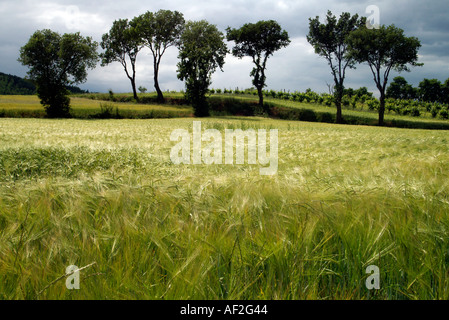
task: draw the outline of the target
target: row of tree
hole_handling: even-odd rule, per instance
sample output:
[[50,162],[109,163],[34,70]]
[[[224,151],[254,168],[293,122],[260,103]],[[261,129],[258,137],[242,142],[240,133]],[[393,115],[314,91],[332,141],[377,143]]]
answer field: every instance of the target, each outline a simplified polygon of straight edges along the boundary
[[[163,94],[158,82],[158,75],[161,59],[167,48],[177,46],[179,50],[178,78],[185,82],[187,99],[192,103],[196,116],[205,116],[209,115],[206,97],[211,81],[211,76],[219,67],[222,71],[225,56],[229,51],[224,41],[225,35],[213,25],[204,20],[195,22],[185,22],[182,13],[175,11],[161,10],[155,13],[148,12],[131,20],[121,19],[114,21],[109,33],[103,35],[101,45],[105,52],[100,55],[103,66],[115,61],[121,63],[131,83],[134,97],[138,101],[135,78],[137,54],[144,47],[148,47],[153,54],[154,66],[154,86],[158,95],[158,102],[164,102]],[[268,58],[276,51],[290,43],[288,33],[274,20],[246,24],[238,29],[228,28],[226,37],[228,41],[234,41],[235,45],[232,50],[233,55],[240,58],[247,56],[251,57],[255,66],[251,73],[254,86],[258,91],[260,108],[263,108],[263,96],[262,91],[266,84],[266,78],[265,71]],[[130,66],[126,65],[129,60]]]
[[[49,116],[54,117],[63,117],[69,114],[69,100],[66,85],[85,82],[88,69],[94,68],[100,59],[102,67],[116,61],[121,63],[127,76],[131,82],[134,98],[138,100],[136,85],[136,67],[137,55],[144,46],[151,50],[154,60],[154,85],[157,92],[159,102],[165,102],[158,80],[159,67],[163,55],[170,46],[177,46],[179,50],[178,78],[186,83],[186,96],[193,106],[196,116],[209,116],[206,94],[211,83],[211,77],[217,68],[223,69],[225,56],[229,51],[224,41],[226,36],[206,20],[185,22],[181,12],[160,9],[157,13],[147,12],[130,20],[122,19],[114,21],[110,31],[102,36],[101,47],[105,50],[101,54],[97,53],[98,44],[89,37],[83,37],[78,33],[61,35],[48,29],[36,31],[25,46],[21,47],[19,61],[30,68],[28,74],[38,87],[37,92]],[[252,57],[255,66],[252,72],[253,82],[259,93],[260,103],[263,108],[263,97],[262,90],[265,86],[266,80],[265,72],[267,59],[276,51],[290,43],[288,33],[280,27],[276,21],[271,20],[245,25],[239,29],[227,28],[227,39],[236,42],[232,53],[240,58],[247,56]]]
[[[100,45],[105,51],[97,55],[97,43],[89,37],[85,38],[78,33],[60,35],[49,30],[36,31],[25,46],[21,48],[19,61],[30,67],[29,75],[38,85],[38,95],[50,116],[62,116],[68,113],[69,101],[66,95],[65,85],[85,81],[88,68],[93,68],[100,59],[102,66],[115,62],[121,63],[132,86],[134,97],[138,101],[136,86],[136,63],[138,54],[142,48],[148,47],[153,54],[154,68],[154,85],[160,102],[164,101],[163,93],[159,85],[158,76],[161,60],[168,47],[175,46],[179,49],[177,75],[180,80],[185,82],[187,99],[191,102],[197,116],[205,116],[209,115],[206,97],[211,81],[211,77],[217,68],[223,69],[225,56],[229,51],[224,40],[233,41],[232,54],[239,58],[250,57],[254,65],[250,75],[259,97],[259,106],[263,111],[263,89],[266,85],[266,70],[268,58],[280,49],[289,45],[290,41],[288,33],[275,21],[271,20],[248,23],[237,29],[228,27],[225,34],[218,30],[216,26],[204,20],[186,22],[181,12],[160,9],[157,13],[147,12],[130,20],[124,19],[115,20],[109,32],[103,35]],[[390,71],[408,71],[408,65],[422,65],[417,63],[417,51],[420,46],[418,39],[404,36],[403,31],[395,26],[382,26],[376,29],[367,27],[366,18],[344,12],[338,20],[329,10],[325,23],[320,23],[319,18],[309,19],[309,32],[306,38],[314,48],[316,53],[325,58],[329,64],[334,81],[334,100],[337,107],[337,122],[342,123],[342,110],[341,105],[347,68],[355,68],[356,63],[365,63],[369,65],[380,94],[379,125],[383,125],[385,106],[386,88]]]
[[414,87],[407,82],[404,77],[398,76],[393,79],[393,80],[388,88],[387,87],[386,97],[389,98],[405,100],[417,100],[425,102],[438,102],[442,104],[449,104],[449,78],[443,83],[436,79],[425,79],[419,83],[418,87]]
[[353,16],[349,13],[342,13],[338,20],[333,14],[328,10],[325,23],[320,23],[319,18],[309,19],[309,32],[306,39],[314,47],[315,52],[327,60],[334,78],[335,102],[337,109],[336,123],[342,122],[341,102],[343,97],[346,68],[355,68],[356,63],[366,63],[370,69],[380,94],[379,118],[379,125],[384,125],[386,90],[391,69],[399,72],[409,70],[408,65],[415,66],[422,66],[418,61],[418,50],[421,45],[417,38],[405,36],[403,30],[393,25],[389,26],[380,26],[376,28],[370,26],[365,17],[359,18],[357,14]]

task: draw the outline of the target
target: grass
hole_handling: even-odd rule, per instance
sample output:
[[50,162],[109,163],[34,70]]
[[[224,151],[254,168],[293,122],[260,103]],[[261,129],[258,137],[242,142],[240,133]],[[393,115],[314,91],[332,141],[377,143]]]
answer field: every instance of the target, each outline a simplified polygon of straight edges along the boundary
[[[96,120],[0,119],[0,299],[449,299],[449,150],[447,134],[441,131],[415,130],[286,121],[258,118],[221,117],[202,119],[202,129],[249,128],[279,129],[279,171],[275,176],[259,176],[259,165],[173,165],[169,159],[171,130],[181,128],[192,130],[192,119],[113,120]],[[81,290],[66,290],[65,280],[57,281],[69,265],[87,266],[96,263],[81,272]],[[367,291],[365,268],[376,264],[380,269],[380,290]]]
[[[193,108],[186,104],[183,94],[178,92],[165,93],[167,102],[163,104],[157,104],[157,97],[154,93],[140,94],[140,102],[136,103],[133,99],[132,94],[127,93],[119,94],[82,94],[72,96],[71,101],[72,109],[71,113],[73,118],[82,119],[112,119],[116,118],[139,119],[164,118],[193,117]],[[266,97],[264,101],[270,107],[270,117],[279,119],[331,123],[335,123],[335,108],[313,103],[299,102]],[[215,116],[232,115],[258,115],[257,100],[253,95],[245,95],[215,94],[210,96],[211,114]],[[45,113],[36,96],[0,96],[0,117],[30,118],[45,118]],[[449,121],[432,118],[428,113],[419,117],[406,116],[388,112],[385,115],[385,126],[391,127],[441,130],[449,130]],[[347,108],[343,109],[344,124],[377,126],[378,121],[378,115],[376,111]]]
[[[94,100],[82,97],[71,96],[72,117],[82,119],[94,118],[102,112],[102,107],[106,107],[112,109],[109,118],[114,117],[118,111],[119,117],[130,118],[161,118],[188,117],[192,116],[193,111],[191,107],[187,106],[183,106],[148,104],[127,103],[113,102],[107,102],[99,100]],[[37,96],[0,96],[0,114],[4,117],[24,117],[45,118],[45,112]]]

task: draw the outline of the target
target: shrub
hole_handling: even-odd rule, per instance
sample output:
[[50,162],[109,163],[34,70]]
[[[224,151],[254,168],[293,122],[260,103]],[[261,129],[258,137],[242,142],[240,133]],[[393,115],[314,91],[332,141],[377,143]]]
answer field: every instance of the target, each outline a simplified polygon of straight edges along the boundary
[[329,113],[321,113],[319,119],[320,122],[329,123],[334,123],[335,121],[334,115],[333,115]]
[[343,96],[342,101],[342,105],[346,107],[350,105],[350,97],[348,95],[344,95],[346,96]]
[[306,95],[303,93],[298,93],[297,97],[297,101],[302,102],[306,99]]
[[445,119],[449,119],[449,113],[447,108],[444,108],[440,110],[439,113],[440,118]]
[[433,118],[434,118],[438,115],[441,108],[439,104],[434,103],[431,108],[430,112]]
[[[90,118],[97,119],[120,119],[121,117],[119,113],[118,107],[116,107],[111,103],[101,103],[100,106],[100,112],[96,114],[90,116]],[[115,108],[115,113],[114,111]]]
[[412,108],[411,106],[410,113],[411,115],[415,117],[419,117],[420,115],[420,111],[418,107],[414,106]]
[[110,90],[109,88],[108,92],[109,96],[109,100],[111,101],[115,101],[114,94],[114,93],[111,88]]
[[378,110],[379,106],[379,102],[375,99],[371,99],[367,101],[367,105],[370,111],[371,110]]

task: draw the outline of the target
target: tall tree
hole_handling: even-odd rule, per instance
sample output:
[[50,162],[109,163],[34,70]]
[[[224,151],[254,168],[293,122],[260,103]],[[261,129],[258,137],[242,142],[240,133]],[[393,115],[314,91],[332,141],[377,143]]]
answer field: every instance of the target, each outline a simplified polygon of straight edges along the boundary
[[164,10],[160,10],[155,13],[147,12],[135,18],[131,21],[131,25],[137,29],[140,36],[144,41],[144,43],[151,51],[153,56],[154,76],[154,86],[157,92],[159,102],[164,103],[164,97],[159,85],[158,77],[161,59],[165,52],[169,47],[178,45],[180,37],[184,28],[185,22],[183,14],[177,11]]
[[206,96],[208,88],[211,83],[211,77],[218,67],[222,70],[224,63],[224,59],[228,51],[224,39],[224,35],[219,31],[215,25],[211,25],[205,20],[194,22],[187,22],[179,44],[179,48],[178,79],[185,80],[186,92],[186,98],[191,102],[195,112],[195,116],[202,117],[210,115]]
[[411,86],[403,77],[399,76],[396,76],[390,84],[386,91],[386,98],[401,99],[415,99],[416,97],[416,89]]
[[442,97],[441,102],[447,104],[449,104],[449,79],[448,77],[442,86]]
[[252,83],[256,88],[258,92],[260,109],[264,109],[263,100],[263,89],[266,85],[266,66],[268,58],[280,49],[289,45],[290,41],[288,32],[282,29],[280,25],[274,20],[260,21],[256,23],[248,23],[237,29],[227,27],[227,41],[235,41],[235,45],[232,49],[232,54],[240,59],[246,56],[251,57],[255,66],[250,74],[253,79]]
[[[113,62],[119,62],[123,67],[127,76],[131,83],[133,92],[134,99],[138,100],[136,85],[136,61],[138,53],[143,47],[143,41],[135,28],[131,26],[127,19],[120,19],[115,21],[114,21],[109,33],[103,34],[102,38],[101,47],[106,51],[100,54],[102,61],[102,66],[105,66]],[[131,70],[129,70],[128,63],[128,59],[131,64]]]
[[307,36],[307,40],[314,48],[316,53],[326,59],[331,69],[331,73],[334,79],[334,90],[335,102],[337,110],[336,119],[336,123],[342,123],[342,108],[341,103],[344,92],[344,83],[347,68],[354,68],[355,64],[355,60],[347,55],[347,44],[346,39],[351,32],[366,25],[366,17],[359,18],[357,14],[353,16],[346,12],[341,14],[339,20],[329,10],[326,17],[326,23],[320,23],[318,15],[315,19],[309,18],[309,32]]
[[61,35],[48,29],[36,31],[30,38],[27,44],[20,49],[20,56],[18,61],[30,68],[28,72],[30,79],[34,81],[37,86],[37,93],[49,117],[68,117],[70,110],[70,101],[68,94],[67,86],[84,82],[87,78],[87,70],[95,68],[98,58],[97,50],[98,44],[89,37],[83,37],[79,33],[65,34]]
[[406,37],[403,30],[393,25],[389,26],[383,25],[376,29],[361,28],[351,33],[348,38],[350,56],[358,62],[368,64],[373,75],[375,83],[380,93],[379,119],[378,123],[380,126],[384,125],[384,121],[386,89],[390,72],[394,70],[398,72],[405,71],[410,71],[407,65],[416,66],[422,66],[423,64],[417,62],[418,58],[418,50],[421,46],[420,41],[414,37]]
[[443,93],[443,86],[439,80],[437,79],[422,79],[424,80],[420,82],[418,87],[419,97],[421,101],[432,102],[441,102],[444,100]]

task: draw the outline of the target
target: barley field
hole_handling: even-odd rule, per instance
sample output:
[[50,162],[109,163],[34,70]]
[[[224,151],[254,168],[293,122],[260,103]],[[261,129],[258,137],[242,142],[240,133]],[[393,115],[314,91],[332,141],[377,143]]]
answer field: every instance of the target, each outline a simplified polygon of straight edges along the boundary
[[[259,165],[175,165],[170,160],[170,150],[176,144],[169,139],[173,129],[192,129],[193,119],[99,120],[0,119],[0,279],[0,299],[352,299],[449,299],[449,137],[445,131],[399,129],[274,120],[262,118],[217,117],[201,119],[203,129],[279,129],[279,166],[276,176],[260,176]],[[69,265],[87,268],[80,272],[80,290],[68,290],[62,276]],[[376,265],[380,272],[380,290],[369,290],[365,285],[368,275],[365,268]]]

